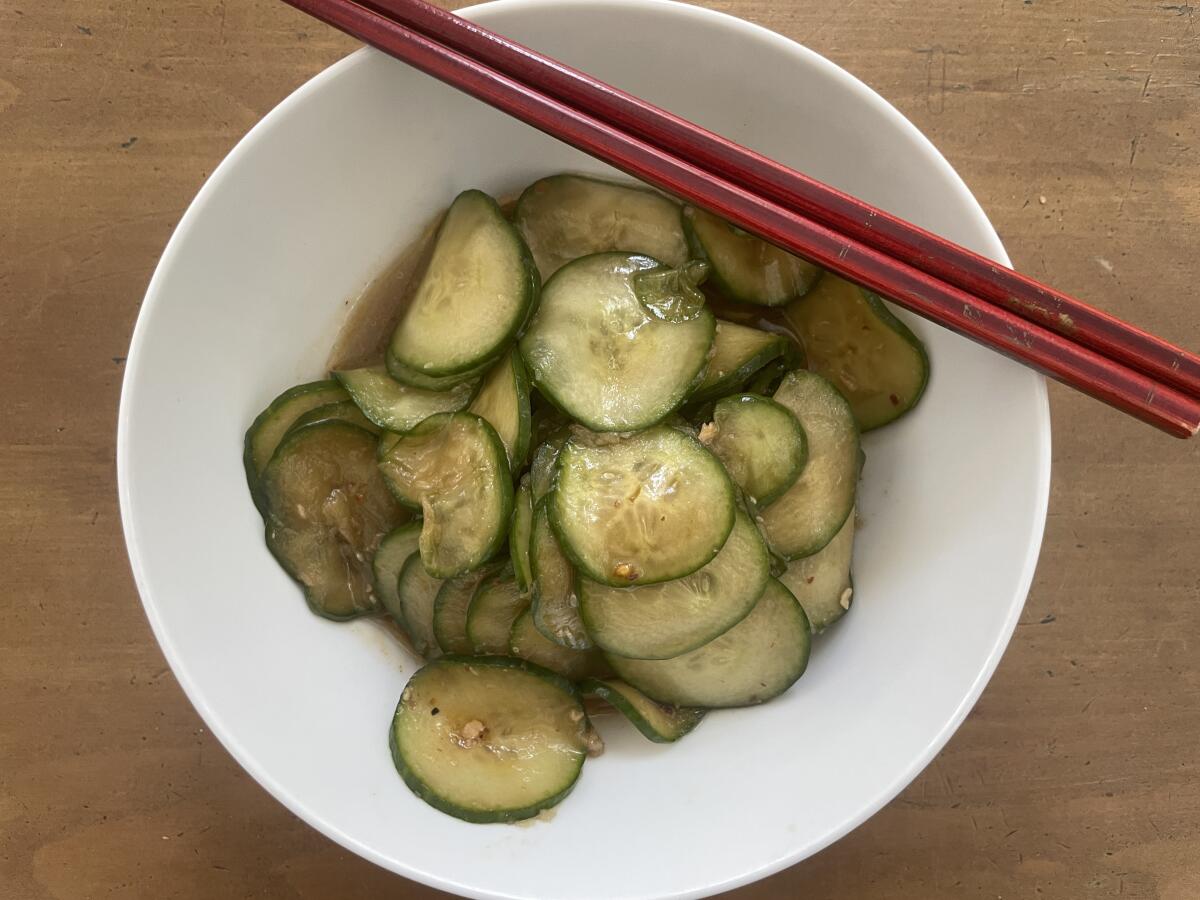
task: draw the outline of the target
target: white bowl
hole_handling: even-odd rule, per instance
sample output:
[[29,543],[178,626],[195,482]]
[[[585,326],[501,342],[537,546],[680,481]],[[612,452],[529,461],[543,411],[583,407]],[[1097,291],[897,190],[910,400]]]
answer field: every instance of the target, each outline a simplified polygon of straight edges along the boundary
[[[850,831],[896,795],[937,753],[975,702],[1007,645],[1032,577],[1046,513],[1050,460],[1047,398],[1041,378],[926,322],[904,316],[928,345],[934,374],[916,412],[867,438],[854,609],[817,644],[807,675],[782,698],[760,708],[716,713],[677,746],[652,746],[618,720],[603,722],[608,751],[595,759],[552,822],[525,827],[464,825],[417,800],[394,773],[385,729],[414,663],[372,623],[332,624],[308,613],[297,589],[267,553],[241,470],[241,437],[252,418],[280,389],[318,376],[347,302],[457,191],[474,185],[501,196],[548,172],[604,168],[574,151],[378,53],[363,51],[315,77],[256,126],[214,173],[180,223],[150,285],[130,350],[120,412],[118,464],[122,513],[132,567],[149,619],[176,676],[208,725],[240,763],[286,806],[336,842],[406,877],[469,896],[537,899],[698,897],[747,883],[805,858]],[[986,217],[954,171],[910,123],[860,82],[810,51],[758,27],[705,9],[655,0],[504,0],[471,9],[468,16],[1000,260],[1008,260]]]

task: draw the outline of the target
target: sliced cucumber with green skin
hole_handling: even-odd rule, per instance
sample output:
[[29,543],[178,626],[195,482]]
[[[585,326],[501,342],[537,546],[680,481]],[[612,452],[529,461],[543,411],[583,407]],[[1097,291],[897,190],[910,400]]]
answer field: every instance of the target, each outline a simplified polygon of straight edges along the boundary
[[503,657],[444,657],[419,669],[404,689],[389,730],[389,743],[396,768],[408,787],[426,803],[457,818],[474,823],[509,822],[528,818],[559,803],[575,785],[587,755],[590,725],[576,690],[561,677],[528,663]]
[[923,344],[906,325],[893,315],[878,296],[833,275],[826,275],[811,293],[787,307],[786,317],[805,344],[809,367],[833,383],[849,402],[861,432],[888,424],[912,409],[921,398],[929,377],[929,360]]
[[420,541],[420,555],[430,574],[439,578],[454,577],[474,569],[493,556],[504,542],[512,512],[512,482],[503,445],[492,426],[476,415],[459,412],[433,415],[400,439],[378,464],[397,499],[422,509],[423,525]]
[[682,708],[661,704],[651,699],[630,685],[618,679],[601,680],[592,678],[585,681],[580,687],[585,694],[600,698],[619,711],[649,740],[656,743],[673,743],[694,729],[704,717],[706,710],[697,708]]
[[430,376],[407,366],[388,353],[385,358],[386,368],[390,376],[402,383],[417,389],[435,392],[445,392],[463,384],[475,386],[488,367],[490,360],[483,362],[479,366],[455,374],[443,376]]
[[349,398],[347,392],[333,381],[317,381],[292,387],[280,394],[257,416],[245,434],[243,462],[249,488],[256,506],[261,512],[265,511],[260,482],[262,473],[285,435],[297,418],[312,409]]
[[536,506],[553,488],[558,456],[569,435],[569,430],[563,429],[557,434],[539,445],[534,453],[530,468],[531,499]]
[[521,590],[529,590],[532,585],[532,573],[530,551],[533,515],[532,493],[529,474],[522,478],[514,499],[514,509],[513,518],[509,533],[510,556],[514,571],[516,583]]
[[784,336],[718,319],[713,346],[703,379],[690,399],[700,401],[721,397],[742,387],[751,377],[768,363],[783,356],[789,346],[789,340]]
[[613,671],[598,649],[577,650],[565,647],[548,639],[535,626],[531,610],[526,610],[515,619],[509,638],[509,654],[530,661],[551,670],[575,682],[587,677],[605,677]]
[[814,633],[819,633],[842,616],[849,610],[853,596],[851,567],[855,528],[855,516],[853,510],[831,542],[816,554],[790,563],[786,572],[780,576],[781,583],[788,587],[806,612]]
[[484,578],[496,574],[498,566],[492,565],[446,581],[442,584],[434,600],[433,623],[434,636],[439,648],[443,653],[469,655],[474,651],[467,634],[467,622],[469,607],[478,587]]
[[573,175],[558,175],[541,179],[528,187],[518,200],[513,221],[528,244],[544,280],[572,260],[600,252],[619,251],[649,255],[672,267],[682,266],[688,260],[688,247],[680,222],[678,204],[669,198],[642,187]]
[[576,650],[582,650],[593,646],[580,616],[579,601],[575,588],[575,572],[559,545],[551,527],[546,506],[547,501],[543,500],[534,511],[530,544],[531,571],[533,576],[532,603],[532,614],[535,625],[544,636],[558,644]]
[[466,625],[467,636],[474,653],[485,655],[498,654],[503,655],[509,653],[510,637],[514,622],[529,606],[529,594],[520,588],[510,572],[504,571],[483,579],[469,604]]
[[750,518],[739,508],[731,534],[715,558],[705,566],[685,577],[653,585],[634,588],[616,588],[580,578],[581,615],[586,632],[601,649],[629,658],[664,659],[679,656],[706,644],[736,625],[754,608],[770,577],[770,559],[764,541]]
[[779,581],[771,579],[754,609],[738,624],[710,643],[681,656],[664,660],[635,660],[609,655],[609,661],[620,677],[648,696],[662,703],[685,707],[721,708],[752,705],[764,702],[782,693],[803,674],[809,657],[811,638],[810,626],[799,603]]
[[654,317],[637,298],[634,285],[635,275],[658,268],[660,264],[650,257],[617,253],[591,255],[567,264],[546,284],[541,303],[519,345],[534,385],[560,409],[592,431],[630,431],[645,428],[665,418],[685,400],[703,371],[713,339],[716,321],[707,309],[701,309],[695,317],[679,323]]
[[701,430],[701,439],[722,462],[733,480],[755,503],[758,508],[764,508],[790,488],[798,480],[807,460],[807,443],[804,429],[791,411],[770,399],[754,394],[737,394],[718,401],[714,407],[711,423]]
[[429,264],[414,292],[406,312],[393,334],[387,355],[404,370],[434,378],[474,371],[498,358],[525,322],[537,299],[539,278],[529,251],[517,230],[509,223],[494,200],[478,190],[468,190],[456,197],[438,230]]
[[434,629],[434,614],[436,598],[444,581],[430,575],[426,570],[418,553],[412,554],[402,568],[398,584],[398,589],[403,621],[417,653],[426,658],[438,655],[439,649]]
[[364,416],[357,406],[350,400],[342,400],[317,407],[298,417],[288,432],[311,425],[332,421],[341,421],[364,429],[376,435],[380,433],[379,427]]
[[735,490],[721,463],[691,435],[664,424],[629,436],[573,434],[559,454],[555,489],[549,506],[551,521],[564,552],[589,579],[611,585],[651,584],[689,575],[712,560],[724,544],[734,524]]
[[394,529],[383,538],[372,560],[373,581],[376,594],[382,606],[401,627],[407,629],[399,592],[399,581],[404,565],[413,554],[417,553],[421,522],[413,522]]
[[336,372],[334,376],[347,391],[354,402],[367,418],[381,428],[400,433],[407,432],[435,413],[460,411],[470,403],[474,390],[474,384],[464,383],[445,391],[429,391],[407,385],[392,378],[384,365]]
[[494,366],[483,379],[478,393],[470,404],[469,411],[487,420],[497,432],[507,451],[510,469],[515,472],[523,466],[529,449],[531,426],[529,381],[519,354],[514,348]]
[[388,492],[375,466],[375,437],[368,432],[339,420],[309,426],[286,435],[264,470],[261,483],[265,508],[267,545],[284,569],[301,585],[311,611],[330,619],[343,620],[378,611],[379,601],[372,581],[371,558],[385,535],[405,520],[406,514]]
[[770,546],[779,554],[789,560],[810,556],[825,547],[842,526],[854,505],[859,469],[859,435],[849,404],[829,381],[812,372],[796,371],[785,376],[773,399],[791,411],[801,423],[808,440],[808,461],[796,482],[760,514],[760,521]]
[[764,306],[781,306],[806,293],[823,273],[820,268],[762,240],[701,209],[687,205],[682,214],[684,227],[693,255],[708,261],[711,267],[711,280],[729,298],[740,302]]

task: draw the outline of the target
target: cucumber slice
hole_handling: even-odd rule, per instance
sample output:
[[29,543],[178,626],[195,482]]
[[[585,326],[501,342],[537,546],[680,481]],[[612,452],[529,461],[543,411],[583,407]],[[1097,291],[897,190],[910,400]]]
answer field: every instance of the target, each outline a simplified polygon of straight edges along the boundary
[[819,633],[843,615],[850,607],[853,594],[851,566],[855,529],[855,516],[853,510],[831,542],[815,555],[791,562],[780,580],[793,594],[804,609],[814,633]]
[[706,710],[695,708],[682,708],[660,704],[646,696],[628,684],[617,679],[602,680],[593,678],[585,680],[580,689],[586,694],[600,698],[622,713],[645,737],[655,743],[670,743],[678,740],[696,727],[705,715]]
[[534,511],[530,545],[530,557],[533,580],[532,599],[532,613],[534,624],[544,636],[562,646],[577,650],[587,649],[593,645],[580,618],[579,599],[576,593],[574,569],[563,553],[552,530],[546,506],[547,501],[542,501]]
[[483,579],[469,605],[466,624],[467,636],[474,653],[482,655],[508,654],[510,645],[509,639],[515,619],[529,607],[529,595],[520,588],[510,572],[501,572]]
[[513,656],[535,663],[574,681],[589,677],[605,677],[611,673],[611,668],[598,649],[578,650],[565,647],[546,638],[535,626],[531,610],[526,610],[515,619],[509,638],[509,653]]
[[534,505],[538,504],[553,488],[558,456],[569,435],[569,430],[563,429],[557,434],[539,445],[534,453],[530,469],[531,498]]
[[400,501],[422,508],[423,526],[420,541],[420,555],[430,574],[441,579],[456,576],[476,568],[495,554],[505,538],[512,511],[512,482],[504,449],[493,427],[476,415],[461,413],[441,413],[429,418],[400,439],[378,464],[389,486]]
[[260,512],[266,512],[260,483],[262,473],[285,435],[297,418],[312,409],[348,398],[347,392],[333,381],[317,381],[292,387],[280,394],[257,416],[245,434],[243,462],[249,488],[256,506]]
[[733,480],[753,501],[759,509],[764,508],[790,488],[798,479],[807,459],[807,444],[804,429],[791,411],[770,399],[754,394],[738,394],[721,400],[715,404],[711,423],[702,429],[700,438],[722,462]]
[[784,305],[807,292],[821,275],[822,269],[758,238],[703,210],[687,205],[683,210],[682,219],[693,256],[706,260],[710,263],[712,282],[729,298],[740,302],[771,307]]
[[714,560],[688,576],[654,585],[632,588],[615,588],[580,578],[581,615],[586,632],[601,649],[629,658],[664,659],[678,656],[704,645],[735,626],[754,608],[770,577],[770,559],[765,544],[752,520],[739,508],[732,531]]
[[912,409],[922,396],[929,377],[929,360],[923,344],[906,325],[893,315],[878,296],[833,275],[826,275],[811,293],[788,307],[785,316],[805,344],[810,368],[832,382],[847,399],[862,432],[888,424]]
[[398,591],[403,621],[417,653],[424,657],[429,658],[440,653],[435,633],[433,620],[436,598],[443,582],[427,573],[418,552],[411,555],[402,568],[398,584]]
[[807,665],[811,641],[809,624],[801,607],[788,590],[772,578],[751,613],[734,627],[708,644],[681,656],[665,660],[635,660],[609,655],[609,661],[620,677],[657,702],[686,707],[723,708],[762,703],[782,693],[802,675]]
[[346,390],[354,402],[367,418],[381,428],[400,433],[407,432],[430,416],[442,412],[454,412],[465,408],[471,400],[475,385],[465,382],[445,391],[428,391],[401,383],[392,378],[384,365],[336,372],[333,376]]
[[471,412],[488,421],[498,434],[506,450],[511,471],[515,472],[523,466],[529,449],[531,426],[529,381],[519,353],[514,349],[491,369],[484,379],[478,393],[469,408]]
[[338,621],[377,611],[379,600],[372,582],[371,557],[387,533],[405,520],[405,513],[388,492],[375,466],[375,437],[368,432],[339,420],[309,426],[285,436],[263,473],[261,484],[266,510],[266,544],[288,574],[302,586],[308,606],[317,614]]
[[357,406],[350,400],[342,400],[317,407],[299,416],[288,431],[290,432],[310,425],[333,421],[341,421],[359,427],[376,435],[380,433],[379,427],[364,416]]
[[646,188],[574,175],[558,175],[541,179],[528,187],[519,198],[514,215],[514,223],[526,240],[544,280],[572,260],[599,252],[619,251],[649,255],[672,267],[681,266],[688,258],[688,249],[679,218],[679,206],[671,199]]
[[478,587],[484,578],[495,575],[499,568],[496,564],[444,582],[439,589],[434,601],[433,620],[433,629],[436,642],[441,651],[446,654],[470,655],[474,650],[467,634],[467,622],[469,607]]
[[510,555],[515,575],[516,584],[523,591],[531,589],[532,584],[532,573],[530,555],[530,547],[533,516],[532,493],[530,483],[530,478],[527,474],[522,479],[515,496],[513,518],[509,534]]
[[757,372],[770,362],[783,356],[789,347],[789,340],[784,336],[718,319],[710,358],[702,381],[690,399],[696,402],[720,397],[739,389]]
[[400,368],[434,378],[473,371],[499,357],[505,347],[523,325],[536,301],[539,283],[537,271],[525,243],[492,198],[477,190],[468,190],[456,197],[438,230],[430,261],[393,336],[387,354]]
[[407,629],[399,592],[399,579],[404,566],[410,557],[417,552],[421,523],[413,522],[394,529],[384,537],[372,560],[373,584],[381,605],[402,628]]
[[500,657],[466,658],[446,657],[426,665],[410,679],[401,696],[388,735],[395,767],[409,788],[426,803],[457,818],[476,823],[508,822],[529,818],[561,801],[575,785],[586,759],[590,726],[576,690],[559,676],[521,661]]
[[540,305],[519,345],[534,384],[559,408],[593,431],[630,431],[645,428],[665,418],[684,401],[703,369],[713,340],[715,320],[709,311],[701,308],[695,318],[680,322],[665,321],[651,314],[638,299],[634,285],[635,275],[658,268],[660,264],[649,257],[605,252],[566,264],[546,285]]
[[486,370],[490,361],[486,361],[478,366],[455,374],[443,376],[430,376],[405,365],[391,355],[390,350],[385,357],[386,368],[390,376],[400,382],[416,389],[434,392],[444,392],[465,383],[475,385]]
[[606,584],[618,586],[656,583],[686,576],[712,561],[724,544],[734,524],[734,488],[720,462],[691,435],[664,424],[630,436],[588,435],[580,430],[564,445],[557,463],[556,487],[549,506],[551,521],[565,553],[588,578]]
[[777,553],[790,560],[812,555],[827,545],[842,526],[854,505],[859,462],[859,437],[852,413],[845,399],[829,382],[814,372],[794,371],[785,377],[774,396],[775,401],[790,410],[801,423],[808,440],[808,461],[796,482],[760,514],[767,541]]

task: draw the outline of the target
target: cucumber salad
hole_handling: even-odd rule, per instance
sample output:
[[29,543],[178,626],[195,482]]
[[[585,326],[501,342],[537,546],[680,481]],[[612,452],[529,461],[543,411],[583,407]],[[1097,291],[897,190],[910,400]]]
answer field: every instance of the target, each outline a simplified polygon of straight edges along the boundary
[[387,734],[396,768],[413,793],[441,811],[470,822],[507,822],[531,817],[559,803],[572,789],[587,758],[603,748],[591,716],[615,709],[652,742],[673,743],[694,729],[709,710],[763,703],[785,692],[806,670],[812,637],[846,614],[854,594],[851,573],[862,432],[889,424],[919,403],[929,365],[922,343],[873,295],[714,217],[640,186],[559,174],[537,181],[505,208],[477,189],[461,193],[447,209],[410,286],[392,291],[393,314],[373,359],[283,392],[250,424],[243,457],[251,495],[264,520],[267,547],[300,587],[311,611],[330,620],[384,617],[425,662],[404,687]]

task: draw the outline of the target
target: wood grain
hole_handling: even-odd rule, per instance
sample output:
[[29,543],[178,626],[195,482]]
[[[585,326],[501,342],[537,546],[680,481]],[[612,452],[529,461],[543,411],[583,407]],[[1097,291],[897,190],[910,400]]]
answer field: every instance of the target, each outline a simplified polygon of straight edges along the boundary
[[[171,676],[148,630],[125,561],[114,487],[114,424],[124,356],[142,293],[169,233],[206,175],[250,125],[304,80],[353,48],[351,43],[271,0],[181,0],[160,4],[0,0],[0,423],[0,569],[0,896],[16,898],[358,898],[439,896],[356,859],[293,818],[239,769],[203,727]],[[1165,438],[1083,398],[1053,388],[1055,463],[1051,513],[1038,577],[1012,645],[977,708],[937,760],[889,807],[831,849],[736,895],[741,898],[1127,897],[1190,900],[1200,896],[1200,449]],[[1196,285],[1200,280],[1200,6],[1132,0],[804,0],[724,0],[707,4],[776,29],[830,57],[878,89],[932,138],[975,190],[1021,268],[1191,347],[1200,346]]]

